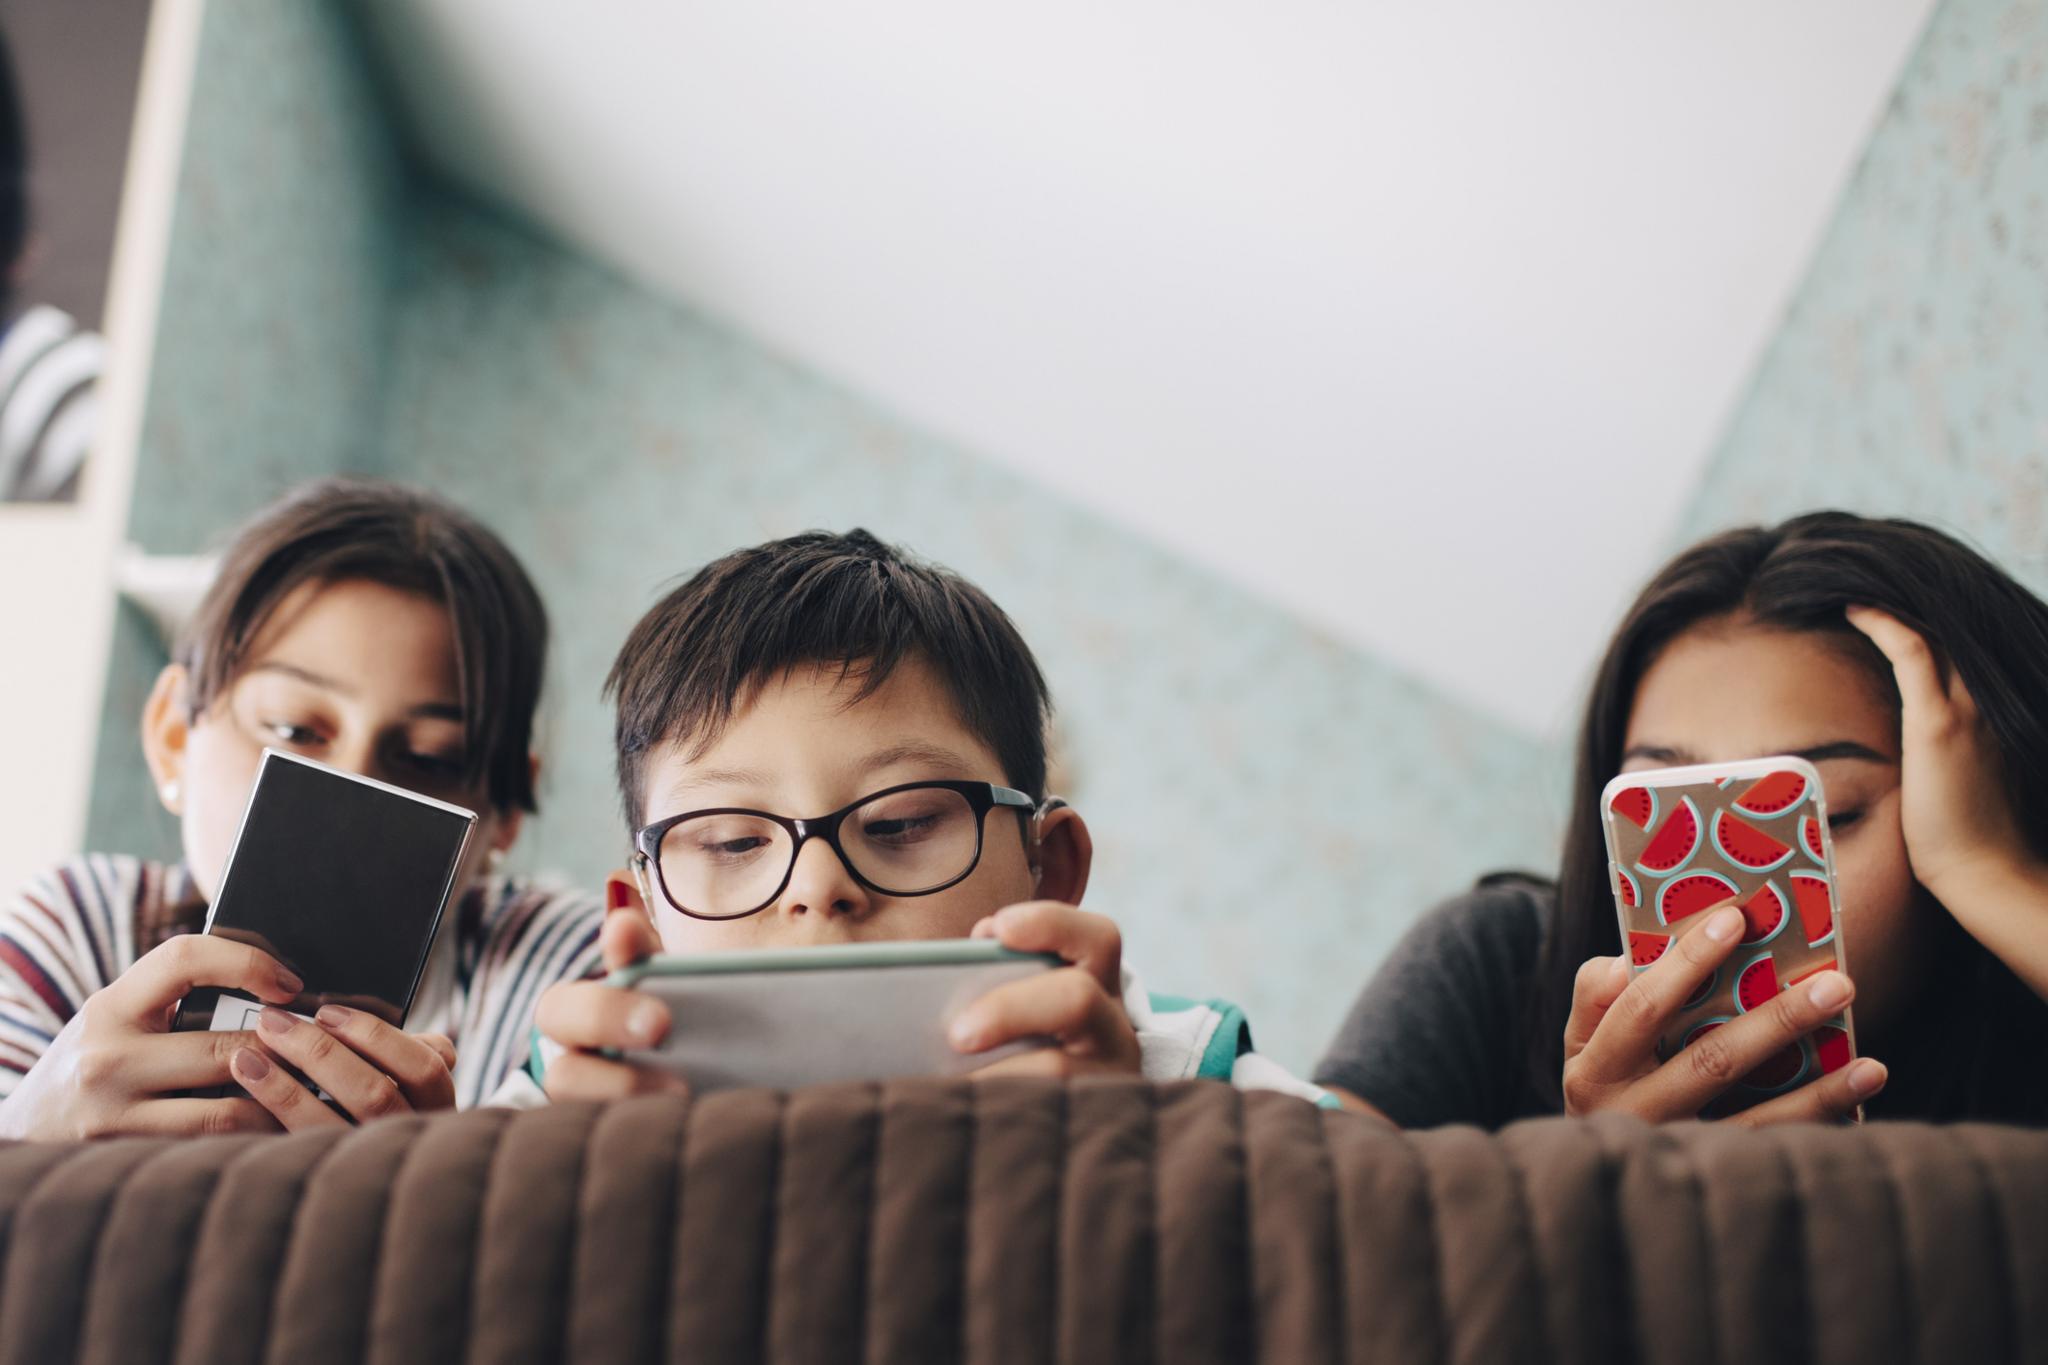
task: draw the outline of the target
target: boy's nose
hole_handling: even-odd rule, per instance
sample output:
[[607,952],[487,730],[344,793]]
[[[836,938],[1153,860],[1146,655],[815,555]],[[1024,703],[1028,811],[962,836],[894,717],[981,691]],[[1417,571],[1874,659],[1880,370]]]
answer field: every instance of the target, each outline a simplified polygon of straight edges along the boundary
[[868,894],[853,877],[837,853],[825,840],[813,838],[799,852],[789,880],[776,907],[777,912],[790,915],[816,913],[828,916],[853,916],[865,913],[869,907]]

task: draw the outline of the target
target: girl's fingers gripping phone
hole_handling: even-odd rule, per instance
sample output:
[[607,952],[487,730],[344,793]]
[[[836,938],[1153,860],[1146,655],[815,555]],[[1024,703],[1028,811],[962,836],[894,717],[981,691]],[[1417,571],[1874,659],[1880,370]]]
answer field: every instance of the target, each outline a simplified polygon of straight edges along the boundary
[[1582,1049],[1564,1063],[1563,1089],[1568,1113],[1577,1114],[1611,1106],[1620,1090],[1657,1067],[1656,1042],[1664,1026],[1732,952],[1743,930],[1743,915],[1731,903],[1704,913],[1698,928],[1681,934],[1671,949],[1627,984],[1601,1016]]
[[318,1128],[346,1126],[348,1121],[331,1109],[259,1047],[249,1047],[235,1052],[232,1068],[235,1081],[288,1132],[306,1131]]
[[206,987],[241,990],[273,1004],[287,1004],[305,989],[303,981],[271,956],[251,946],[211,934],[182,934],[173,936],[144,955],[99,993],[104,1003],[124,1017],[166,1028],[172,1006],[195,989]]
[[397,1083],[409,1107],[415,1110],[454,1108],[455,1098],[452,1070],[456,1058],[453,1044],[440,1034],[410,1034],[366,1012],[330,1004],[322,1006],[314,1017],[317,1025]]
[[1581,966],[1575,978],[1572,1008],[1566,1023],[1564,1056],[1568,1062],[1584,1049],[1608,1011],[1626,988],[1631,978],[1626,960],[1619,957],[1591,958]]
[[1658,1033],[1732,953],[1744,928],[1743,914],[1730,903],[1705,913],[1697,929],[1681,933],[1670,951],[1634,977],[1608,1011],[1583,1053],[1604,1074],[1621,1074],[1633,1064],[1654,1056]]
[[1853,984],[1842,973],[1828,970],[1799,989],[1785,991],[1764,1006],[1696,1035],[1679,1053],[1638,1084],[1630,1098],[1630,1108],[1651,1120],[1692,1117],[1719,1098],[1726,1090],[1847,1008],[1854,995]]
[[1749,1127],[1780,1123],[1841,1121],[1854,1115],[1857,1107],[1877,1094],[1888,1080],[1888,1069],[1875,1059],[1864,1057],[1833,1073],[1823,1076],[1783,1096],[1778,1096],[1731,1116],[1727,1121]]

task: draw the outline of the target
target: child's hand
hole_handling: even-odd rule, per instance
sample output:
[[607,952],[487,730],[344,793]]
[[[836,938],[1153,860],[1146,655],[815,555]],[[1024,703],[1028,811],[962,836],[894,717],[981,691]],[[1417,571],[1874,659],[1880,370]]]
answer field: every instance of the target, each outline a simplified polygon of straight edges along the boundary
[[[453,1108],[455,1099],[452,1071],[457,1056],[453,1043],[442,1034],[410,1034],[363,1011],[329,1004],[320,1008],[313,1024],[281,1009],[264,1009],[254,1037],[263,1045],[239,1048],[232,1058],[233,1078],[288,1131],[337,1126],[410,1112]],[[282,1058],[333,1099],[347,1115],[336,1113],[309,1088],[272,1060]]]
[[[544,1036],[568,1050],[548,1064],[543,1087],[552,1100],[603,1100],[641,1093],[684,1090],[686,1084],[673,1074],[600,1055],[604,1049],[626,1050],[651,1047],[667,1036],[671,1023],[667,1005],[649,994],[607,986],[601,980],[558,983],[543,994],[536,1009],[535,1025]],[[600,933],[600,951],[606,970],[615,970],[655,954],[661,944],[638,896],[621,877],[611,882],[618,904],[608,911]]]
[[253,1032],[170,1031],[177,1003],[195,988],[214,987],[239,990],[282,1006],[304,990],[299,979],[262,951],[218,936],[176,935],[140,958],[110,984],[88,998],[0,1108],[0,1137],[66,1141],[121,1134],[193,1135],[276,1130],[276,1121],[250,1098],[187,1098],[178,1092],[213,1088],[229,1083],[231,1057],[254,1042]]
[[1062,903],[1043,901],[1011,906],[976,924],[970,936],[995,938],[1006,947],[1020,951],[1056,953],[1071,965],[996,987],[960,1013],[951,1024],[952,1045],[963,1053],[980,1053],[1017,1040],[1052,1039],[1058,1044],[1011,1057],[978,1071],[976,1075],[1071,1075],[1092,1072],[1139,1073],[1140,1045],[1121,1003],[1121,937],[1113,920]]
[[[1853,984],[1840,972],[1828,971],[1694,1040],[1669,1061],[1659,1062],[1655,1051],[1659,1035],[1738,944],[1745,919],[1732,902],[1705,914],[1697,928],[1683,932],[1655,964],[1635,974],[1623,958],[1591,958],[1579,971],[1565,1037],[1563,1092],[1567,1113],[1575,1117],[1602,1111],[1629,1112],[1652,1122],[1696,1117],[1737,1081],[1844,1010],[1854,996]],[[1870,1058],[1859,1058],[1847,1067],[1731,1116],[1731,1122],[1748,1125],[1844,1118],[1885,1084],[1886,1069]]]

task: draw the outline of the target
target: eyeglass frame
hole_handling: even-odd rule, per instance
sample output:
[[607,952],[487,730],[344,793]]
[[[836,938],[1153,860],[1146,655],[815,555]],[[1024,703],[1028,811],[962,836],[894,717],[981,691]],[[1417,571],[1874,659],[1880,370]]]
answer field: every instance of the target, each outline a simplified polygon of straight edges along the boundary
[[[1027,820],[1027,831],[1035,842],[1037,821],[1046,813],[1067,803],[1054,797],[1041,804],[1022,791],[991,782],[939,779],[899,784],[872,792],[826,815],[797,819],[751,808],[723,807],[687,811],[643,826],[634,833],[633,870],[644,900],[652,905],[652,891],[658,886],[663,900],[684,916],[707,922],[731,922],[758,914],[772,906],[788,888],[804,844],[813,838],[825,840],[848,874],[862,887],[873,894],[895,898],[908,898],[936,894],[964,882],[977,869],[984,849],[987,814],[994,809],[1015,809]],[[951,790],[967,800],[975,816],[976,841],[974,854],[960,873],[936,886],[903,893],[878,886],[858,869],[840,841],[840,827],[847,816],[867,804],[902,792],[929,789]],[[793,839],[787,867],[775,888],[760,904],[746,911],[723,915],[702,914],[683,906],[668,889],[658,850],[671,829],[689,820],[727,815],[762,818],[783,829]]]

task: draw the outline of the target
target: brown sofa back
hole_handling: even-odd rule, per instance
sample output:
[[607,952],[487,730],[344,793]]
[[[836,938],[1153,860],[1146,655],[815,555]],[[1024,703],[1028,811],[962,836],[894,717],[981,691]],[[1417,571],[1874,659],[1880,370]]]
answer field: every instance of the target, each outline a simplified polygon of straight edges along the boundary
[[338,1136],[0,1146],[0,1362],[686,1361],[1515,1361],[1717,1362],[2048,1359],[2048,1134],[1979,1127],[1777,1131],[1543,1121],[1491,1136],[1470,1129],[1401,1135],[1377,1122],[1208,1084],[932,1083],[718,1096],[384,1122]]

